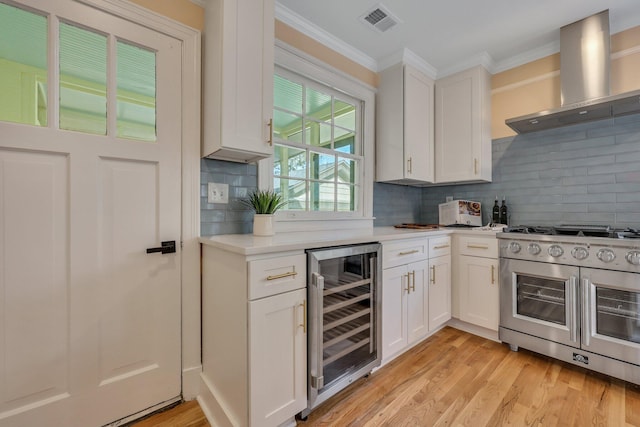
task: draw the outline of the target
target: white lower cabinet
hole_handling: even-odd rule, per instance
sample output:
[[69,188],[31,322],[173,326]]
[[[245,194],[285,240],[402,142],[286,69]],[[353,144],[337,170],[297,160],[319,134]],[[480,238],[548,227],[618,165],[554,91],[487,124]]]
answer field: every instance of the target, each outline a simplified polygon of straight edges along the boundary
[[201,391],[198,399],[212,425],[251,427],[275,427],[287,422],[293,422],[294,416],[307,407],[306,260],[306,254],[302,251],[253,256],[247,256],[204,245],[202,263],[202,359],[203,365]]
[[446,255],[430,259],[429,264],[429,330],[432,331],[444,324],[451,318],[451,255]]
[[[384,363],[426,337],[451,318],[451,273],[450,236],[440,236],[435,238],[410,239],[383,244],[382,319],[382,359]],[[402,263],[405,258],[408,262]]]
[[428,266],[428,259],[383,270],[382,313],[382,329],[383,361],[397,354],[424,336],[428,333],[428,292],[425,279]]
[[283,421],[305,408],[307,399],[306,378],[306,289],[300,289],[279,295],[249,302],[249,379],[250,426],[263,426],[278,425]]
[[460,320],[479,326],[496,331],[498,330],[499,314],[498,260],[496,259],[467,256],[460,256]]
[[475,236],[459,235],[456,239],[455,246],[456,256],[454,266],[455,273],[454,288],[454,294],[457,299],[454,303],[454,317],[458,317],[462,321],[494,331],[498,331],[499,315],[499,272],[497,240],[495,236]]

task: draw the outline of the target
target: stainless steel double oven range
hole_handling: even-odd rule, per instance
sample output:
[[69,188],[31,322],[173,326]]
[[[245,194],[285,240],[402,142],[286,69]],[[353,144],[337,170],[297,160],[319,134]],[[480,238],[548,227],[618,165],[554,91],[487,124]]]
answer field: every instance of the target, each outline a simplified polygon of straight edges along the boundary
[[509,228],[498,234],[500,246],[500,340],[509,344],[514,351],[521,347],[619,378],[640,385],[640,234],[634,230],[617,230],[600,226],[573,226],[539,227],[522,226]]

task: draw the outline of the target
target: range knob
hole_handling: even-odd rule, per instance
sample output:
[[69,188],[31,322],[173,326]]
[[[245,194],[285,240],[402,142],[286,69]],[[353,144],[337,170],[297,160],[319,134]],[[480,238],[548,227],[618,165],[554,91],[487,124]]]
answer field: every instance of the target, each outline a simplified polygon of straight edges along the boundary
[[634,250],[635,251],[630,251],[626,254],[625,259],[626,257],[627,262],[633,265],[640,265],[640,251]]
[[612,262],[615,258],[616,257],[614,252],[610,249],[600,249],[597,253],[597,258],[603,262],[607,263]]
[[509,250],[513,253],[519,253],[521,250],[521,246],[519,243],[515,242],[511,242],[510,244],[509,242]]
[[549,255],[555,258],[559,257],[564,254],[564,252],[563,248],[559,245],[554,244],[549,247],[548,250]]
[[587,258],[589,254],[588,250],[586,248],[582,247],[574,247],[571,253],[574,258],[578,260],[583,260]]
[[537,255],[541,252],[541,248],[539,244],[535,243],[530,243],[528,246],[528,252],[532,255]]

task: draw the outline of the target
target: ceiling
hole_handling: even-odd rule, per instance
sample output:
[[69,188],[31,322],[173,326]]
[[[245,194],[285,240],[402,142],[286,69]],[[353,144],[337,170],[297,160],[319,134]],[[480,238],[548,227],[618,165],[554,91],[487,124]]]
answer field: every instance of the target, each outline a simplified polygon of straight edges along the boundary
[[[559,28],[608,8],[610,12],[611,34],[640,25],[640,7],[637,0],[483,0],[454,0],[437,2],[421,0],[331,0],[316,1],[307,0],[276,0],[276,17],[281,21],[320,41],[364,66],[377,71],[399,61],[403,54],[418,61],[432,77],[441,77],[481,63],[494,73],[505,70],[559,51]],[[359,18],[380,5],[402,22],[381,34]]]

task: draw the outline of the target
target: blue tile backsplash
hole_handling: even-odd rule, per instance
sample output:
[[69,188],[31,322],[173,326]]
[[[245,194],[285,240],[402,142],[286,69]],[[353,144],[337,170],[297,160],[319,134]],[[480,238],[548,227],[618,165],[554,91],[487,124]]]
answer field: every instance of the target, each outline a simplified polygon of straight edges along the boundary
[[[244,234],[252,232],[253,211],[242,204],[240,200],[257,188],[257,165],[231,162],[209,159],[201,159],[201,236],[225,234]],[[224,183],[229,184],[229,204],[207,204],[207,182]]]
[[[608,224],[620,227],[627,226],[640,227],[640,114],[529,134],[496,139],[492,144],[493,178],[492,183],[451,185],[421,188],[380,183],[374,183],[373,209],[376,226],[394,225],[405,222],[438,223],[438,204],[444,202],[447,197],[480,201],[483,206],[483,223],[489,222],[494,198],[506,196],[509,213],[510,224]],[[257,165],[203,159],[201,165],[201,235],[252,232],[252,212],[239,203],[240,195],[257,188]],[[229,205],[207,204],[207,182],[229,183],[230,201]]]

